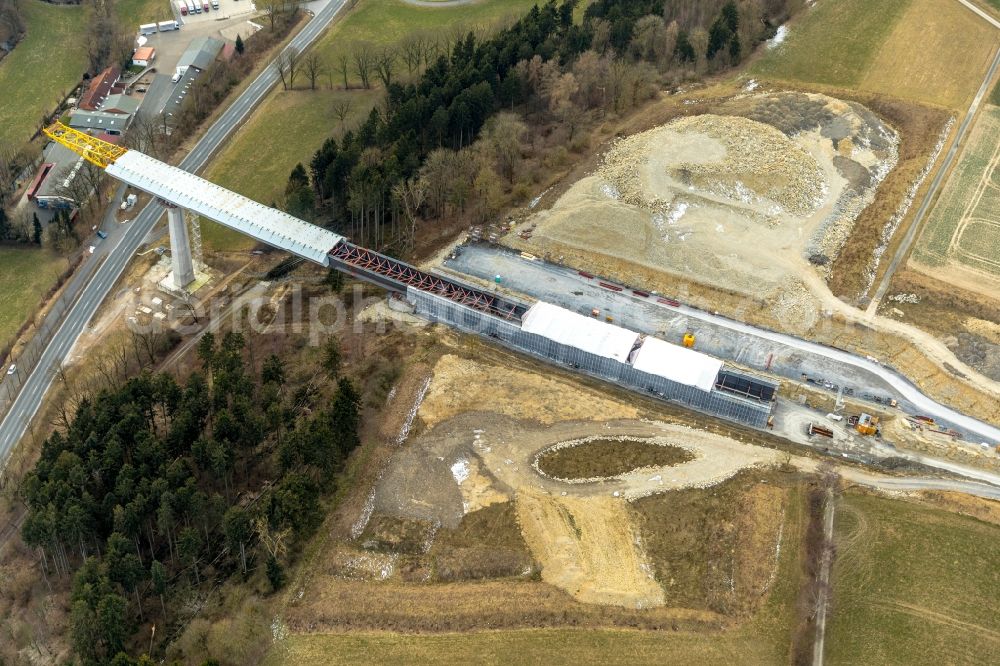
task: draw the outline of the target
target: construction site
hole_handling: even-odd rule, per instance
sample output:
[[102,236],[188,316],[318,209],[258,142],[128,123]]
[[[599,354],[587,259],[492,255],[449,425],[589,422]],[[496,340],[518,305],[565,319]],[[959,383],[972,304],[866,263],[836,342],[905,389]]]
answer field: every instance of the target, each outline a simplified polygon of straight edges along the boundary
[[[170,271],[156,280],[165,297],[201,289],[208,277],[197,280],[187,210],[320,265],[336,269],[385,290],[392,307],[542,361],[658,400],[781,436],[821,451],[871,464],[885,458],[902,459],[966,475],[1000,469],[1000,430],[926,396],[904,376],[876,359],[835,350],[690,306],[684,294],[665,294],[615,281],[617,273],[598,261],[583,265],[594,273],[552,263],[481,240],[478,229],[446,255],[435,270],[427,271],[354,244],[343,237],[256,202],[138,152],[112,145],[58,124],[47,130],[48,135],[134,188],[155,197],[168,212]],[[781,300],[770,288],[806,271],[820,276],[849,234],[852,219],[895,163],[895,135],[863,107],[816,95],[737,95],[733,105],[749,117],[781,119],[782,126],[759,130],[762,121],[738,116],[696,116],[617,141],[602,161],[599,174],[573,185],[553,206],[521,223],[530,231],[506,233],[511,245],[552,252],[564,246],[545,245],[563,224],[583,225],[594,205],[593,221],[612,214],[641,220],[645,230],[632,229],[621,238],[646,239],[635,248],[657,253],[691,241],[679,255],[648,259],[649,267],[697,261],[699,242],[705,256],[734,258],[732,265],[715,267],[730,277],[745,269],[748,282],[760,281],[749,293],[768,293]],[[782,276],[753,268],[752,261],[738,254],[752,246],[748,234],[763,238],[772,231],[780,236],[788,273]],[[572,214],[562,208],[582,186],[600,195]],[[587,239],[593,246],[625,246],[576,227],[569,236]],[[155,317],[165,322],[169,310],[157,296]],[[702,210],[714,220],[729,219],[708,233]],[[704,278],[709,275],[688,263],[684,272]],[[780,166],[763,172],[759,159]]]
[[[1000,498],[1000,386],[987,365],[888,310],[918,304],[894,293],[870,312],[833,295],[854,239],[871,233],[863,216],[900,166],[936,159],[937,154],[909,155],[901,129],[861,102],[819,92],[772,89],[750,80],[720,92],[692,89],[664,93],[664,117],[615,136],[574,173],[501,221],[471,227],[423,264],[408,263],[153,158],[55,123],[44,133],[152,202],[150,216],[166,216],[165,230],[147,232],[165,244],[147,252],[80,344],[95,346],[115,326],[189,327],[193,312],[224,292],[229,316],[251,295],[265,303],[275,322],[294,306],[282,276],[241,287],[245,266],[208,266],[201,254],[199,216],[297,258],[306,268],[339,271],[371,298],[356,320],[354,357],[389,347],[400,368],[364,407],[379,416],[349,468],[353,484],[339,496],[270,627],[278,655],[286,637],[354,632],[419,635],[557,628],[671,631],[677,658],[778,664],[811,643],[832,567],[834,494],[849,486],[859,506],[869,495],[935,492],[968,498],[964,513],[982,518]],[[968,259],[963,233],[981,221],[970,208],[941,262]],[[172,362],[193,358],[200,330],[171,355]],[[271,348],[306,346],[281,328]],[[866,267],[874,284],[884,246]]]

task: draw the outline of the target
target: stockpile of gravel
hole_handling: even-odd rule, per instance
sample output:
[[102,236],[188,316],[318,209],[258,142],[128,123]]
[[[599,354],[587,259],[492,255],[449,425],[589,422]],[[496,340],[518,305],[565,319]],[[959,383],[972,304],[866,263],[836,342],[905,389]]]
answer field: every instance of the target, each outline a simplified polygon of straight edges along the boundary
[[672,136],[681,135],[701,136],[725,148],[722,160],[688,161],[672,161],[668,154],[663,161],[668,175],[677,182],[680,189],[710,194],[748,205],[769,204],[767,212],[773,215],[784,213],[800,216],[808,216],[823,199],[825,180],[815,159],[778,130],[768,125],[741,117],[706,114],[678,119],[664,126],[621,139],[610,149],[598,174],[610,183],[627,203],[662,211],[672,198],[668,192],[647,192],[640,171],[656,151],[667,150]]

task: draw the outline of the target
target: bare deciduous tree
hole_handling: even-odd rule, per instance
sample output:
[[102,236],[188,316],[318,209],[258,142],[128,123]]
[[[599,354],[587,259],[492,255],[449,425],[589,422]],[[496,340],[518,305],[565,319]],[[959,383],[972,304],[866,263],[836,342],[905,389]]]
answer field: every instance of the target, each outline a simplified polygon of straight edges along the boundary
[[424,47],[425,38],[419,34],[411,34],[401,42],[400,48],[403,60],[407,67],[408,74],[412,76],[420,68],[425,46]]
[[349,75],[351,62],[349,53],[345,51],[337,54],[335,62],[334,69],[341,75],[344,89],[346,90],[350,88],[348,77]]
[[144,113],[138,113],[135,118],[129,130],[125,135],[124,142],[127,147],[158,157],[160,152],[159,139],[161,127],[158,121]]
[[388,89],[392,81],[398,57],[396,51],[388,47],[383,49],[375,58],[375,69],[385,88]]
[[351,50],[352,58],[355,72],[361,81],[363,88],[370,89],[370,75],[375,63],[375,56],[369,44],[364,43],[354,45]]
[[274,65],[276,69],[285,91],[294,87],[294,82],[300,63],[300,55],[298,50],[294,47],[289,46],[278,54],[274,61]]
[[510,183],[514,182],[517,166],[521,159],[523,148],[523,141],[528,132],[527,126],[516,114],[509,112],[501,112],[488,120],[483,130],[483,138],[491,148],[503,174]]
[[0,208],[6,205],[7,199],[13,191],[16,177],[16,151],[10,144],[0,143]]
[[[57,195],[75,203],[77,206],[81,206],[90,199],[91,189],[89,182],[85,178],[81,177],[76,165],[65,167],[57,176],[59,185],[54,189]],[[89,203],[93,207],[93,200]],[[80,166],[80,171],[84,168]]]
[[337,117],[340,122],[341,132],[344,133],[346,119],[353,107],[353,103],[348,99],[340,100],[333,105],[332,110],[333,114]]
[[415,241],[418,212],[425,202],[427,194],[427,186],[424,180],[420,178],[411,178],[396,184],[393,188],[393,196],[403,209],[409,224],[406,234],[405,243],[407,248],[411,249]]
[[303,67],[306,75],[310,82],[310,89],[316,90],[316,82],[319,77],[325,70],[325,64],[322,58],[318,53],[312,52],[303,59]]

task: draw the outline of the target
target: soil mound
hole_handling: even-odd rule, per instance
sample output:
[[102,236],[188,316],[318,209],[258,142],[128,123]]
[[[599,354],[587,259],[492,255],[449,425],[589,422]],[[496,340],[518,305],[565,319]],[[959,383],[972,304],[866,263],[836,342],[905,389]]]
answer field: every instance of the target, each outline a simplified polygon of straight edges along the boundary
[[534,467],[541,473],[558,480],[573,481],[589,481],[616,477],[640,469],[672,467],[693,460],[695,456],[683,448],[669,445],[658,440],[621,437],[613,438],[596,437],[560,443],[543,451],[535,458]]

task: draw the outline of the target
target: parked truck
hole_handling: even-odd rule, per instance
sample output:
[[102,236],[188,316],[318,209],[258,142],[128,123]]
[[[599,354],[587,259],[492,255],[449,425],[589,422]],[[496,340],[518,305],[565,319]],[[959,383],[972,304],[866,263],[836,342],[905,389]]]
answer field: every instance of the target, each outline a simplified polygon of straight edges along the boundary
[[153,34],[157,32],[157,23],[152,23],[150,24],[141,24],[139,27],[139,32],[142,36]]
[[832,438],[834,435],[833,431],[829,428],[814,423],[810,423],[807,431],[809,436],[818,435],[825,437]]
[[175,20],[168,20],[157,23],[157,25],[160,32],[164,32],[168,31],[177,30],[180,28],[179,22]]

